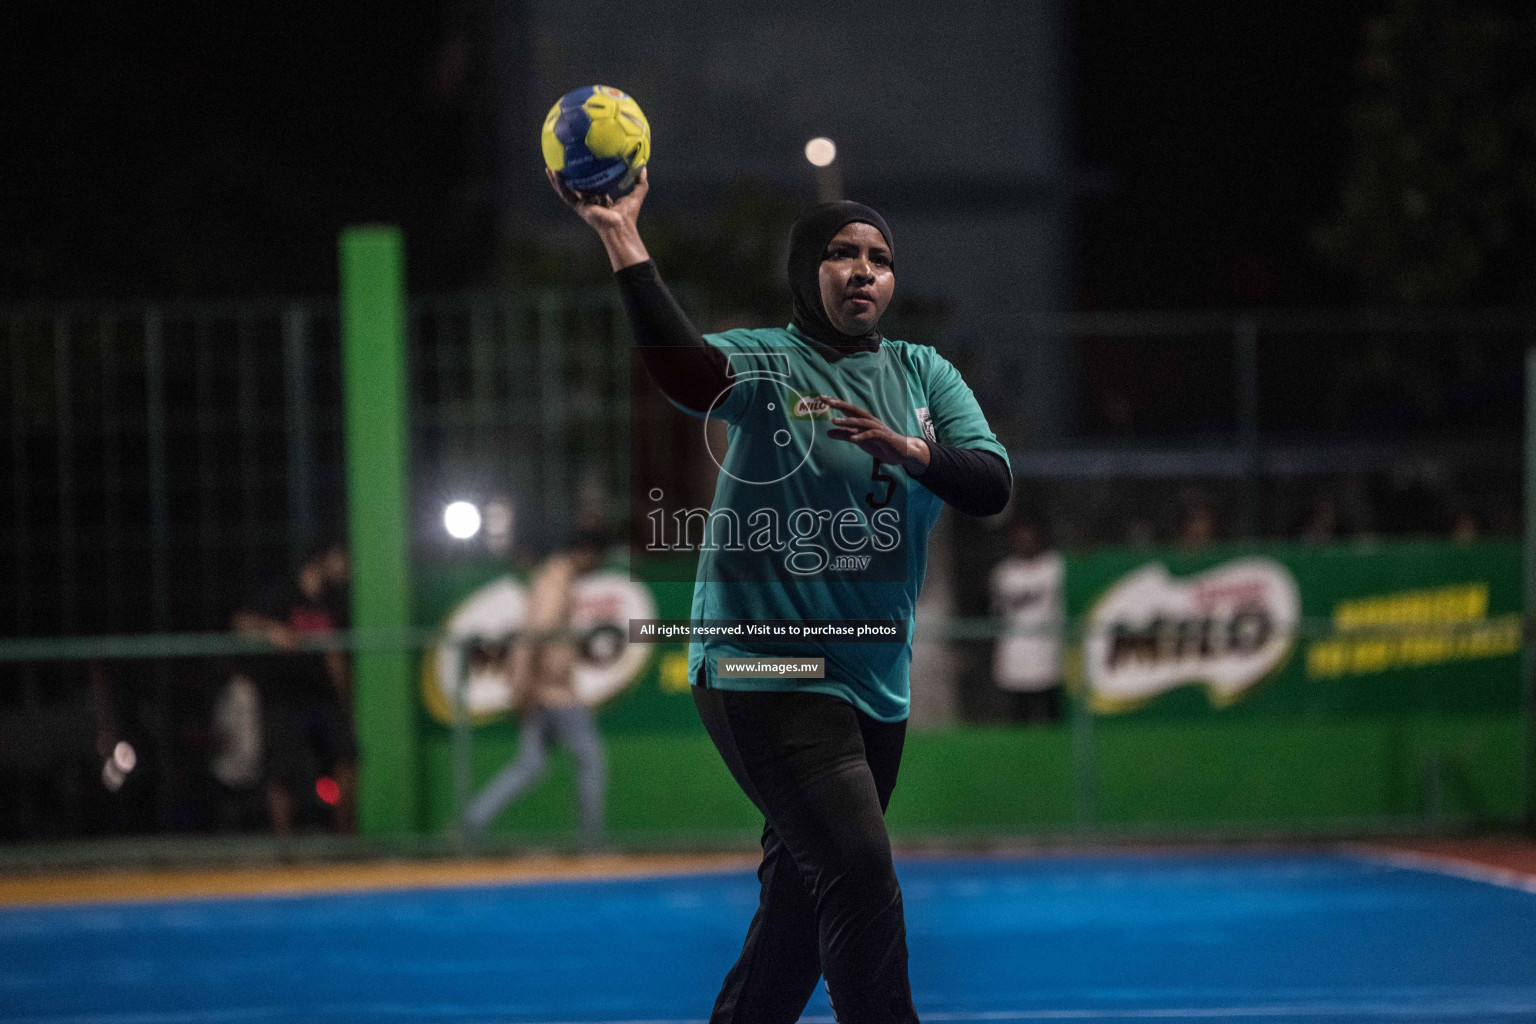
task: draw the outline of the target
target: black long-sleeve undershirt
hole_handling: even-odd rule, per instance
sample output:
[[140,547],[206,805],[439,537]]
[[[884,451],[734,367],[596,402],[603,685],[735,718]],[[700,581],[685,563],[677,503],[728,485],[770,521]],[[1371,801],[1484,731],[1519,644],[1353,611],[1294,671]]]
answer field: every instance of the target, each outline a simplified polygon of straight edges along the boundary
[[647,370],[661,391],[684,408],[700,414],[706,414],[731,385],[726,358],[720,350],[708,344],[677,303],[662,280],[653,260],[616,270],[615,276],[637,346]]
[[[615,276],[640,356],[656,385],[674,402],[699,414],[707,413],[732,385],[725,356],[706,341],[677,304],[651,260],[617,270]],[[994,452],[950,446],[928,440],[930,462],[919,474],[909,474],[934,494],[966,515],[978,516],[997,514],[1006,506],[1011,490],[1011,475],[1005,461]]]
[[991,451],[951,446],[929,441],[930,462],[921,475],[914,477],[937,496],[961,512],[973,516],[991,516],[1004,510],[1011,496],[1012,478],[1008,465],[1002,457]]

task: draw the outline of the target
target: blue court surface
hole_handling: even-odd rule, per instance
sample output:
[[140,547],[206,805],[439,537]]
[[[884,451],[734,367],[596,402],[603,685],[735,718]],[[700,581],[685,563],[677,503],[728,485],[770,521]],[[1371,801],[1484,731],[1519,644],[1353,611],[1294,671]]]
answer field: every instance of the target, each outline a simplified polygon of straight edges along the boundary
[[[1340,853],[1240,854],[901,859],[915,1001],[927,1021],[1429,1021],[1536,1022],[1536,893]],[[11,909],[0,911],[0,1023],[107,1024],[297,1021],[334,1022],[678,1022],[703,1020],[755,907],[755,878],[742,872],[605,881],[577,881],[337,895]],[[804,1019],[831,1021],[825,993],[817,992]]]

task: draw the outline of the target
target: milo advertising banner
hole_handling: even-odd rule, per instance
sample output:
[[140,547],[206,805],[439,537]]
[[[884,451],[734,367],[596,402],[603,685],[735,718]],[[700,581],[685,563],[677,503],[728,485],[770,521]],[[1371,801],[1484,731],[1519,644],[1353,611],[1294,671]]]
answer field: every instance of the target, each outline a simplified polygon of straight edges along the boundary
[[1065,583],[1067,614],[1080,628],[1080,657],[1072,666],[1093,710],[1103,714],[1227,714],[1515,711],[1519,705],[1521,554],[1516,541],[1471,544],[1421,543],[1317,548],[1275,545],[1190,553],[1109,551],[1068,559]]
[[[1266,545],[1199,552],[1110,550],[1067,556],[1064,586],[1071,645],[1066,670],[1097,713],[1118,718],[1217,714],[1228,717],[1286,714],[1515,713],[1519,707],[1521,552],[1517,541],[1460,545],[1430,542],[1320,547]],[[698,724],[688,693],[685,644],[626,644],[629,618],[688,618],[692,585],[636,581],[613,567],[582,581],[574,621],[581,638],[576,684],[583,699],[602,710],[605,729],[687,731]],[[423,574],[422,619],[443,624],[448,634],[480,637],[473,643],[438,645],[423,652],[419,690],[428,722],[451,724],[454,688],[461,678],[470,719],[477,724],[508,723],[504,640],[522,626],[525,583],[495,565]]]
[[[634,581],[623,567],[611,566],[585,576],[576,585],[571,619],[578,653],[573,682],[578,699],[603,712],[604,728],[678,731],[696,725],[696,713],[687,697],[687,644],[630,644],[629,619],[666,617],[687,619],[691,605],[691,585]],[[525,626],[528,581],[496,563],[451,567],[429,567],[420,573],[418,597],[422,620],[440,625],[449,641],[426,648],[420,663],[420,694],[427,721],[445,727],[452,725],[457,688],[462,686],[465,710],[472,725],[506,724],[513,719],[506,673],[515,635]]]
[[[464,640],[434,645],[425,655],[422,671],[424,700],[429,710],[442,723],[452,722],[456,684],[463,686],[465,709],[471,720],[488,720],[511,710],[511,695],[505,679],[513,635],[524,627],[527,613],[525,583],[511,576],[501,576],[473,591],[448,614],[443,629],[449,638]],[[573,683],[577,698],[592,707],[606,703],[636,681],[653,652],[648,645],[628,645],[628,619],[655,617],[656,603],[649,589],[618,572],[600,571],[581,578],[574,587],[571,627],[577,638],[577,658]]]

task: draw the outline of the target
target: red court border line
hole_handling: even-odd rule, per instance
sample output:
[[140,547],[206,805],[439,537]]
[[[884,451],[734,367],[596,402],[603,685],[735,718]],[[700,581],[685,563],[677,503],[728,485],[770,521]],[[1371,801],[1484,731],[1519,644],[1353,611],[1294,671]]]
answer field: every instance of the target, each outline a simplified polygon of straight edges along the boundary
[[1357,859],[1408,869],[1442,874],[1516,890],[1536,895],[1536,873],[1509,867],[1492,861],[1489,857],[1477,855],[1474,846],[1471,856],[1460,856],[1409,848],[1381,845],[1352,843],[1340,846],[1341,852]]

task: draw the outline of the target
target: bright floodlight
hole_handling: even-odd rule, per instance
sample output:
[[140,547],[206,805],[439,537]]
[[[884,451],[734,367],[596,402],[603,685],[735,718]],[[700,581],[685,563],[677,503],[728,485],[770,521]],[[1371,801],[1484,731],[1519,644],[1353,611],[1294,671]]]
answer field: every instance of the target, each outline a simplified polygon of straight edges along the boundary
[[833,163],[836,157],[836,146],[830,139],[823,137],[818,137],[809,141],[805,147],[805,157],[813,165],[819,167],[826,167]]
[[480,510],[473,503],[466,501],[455,501],[446,507],[443,517],[445,529],[455,539],[464,540],[474,537],[480,530],[482,520]]

